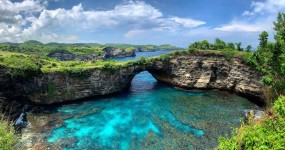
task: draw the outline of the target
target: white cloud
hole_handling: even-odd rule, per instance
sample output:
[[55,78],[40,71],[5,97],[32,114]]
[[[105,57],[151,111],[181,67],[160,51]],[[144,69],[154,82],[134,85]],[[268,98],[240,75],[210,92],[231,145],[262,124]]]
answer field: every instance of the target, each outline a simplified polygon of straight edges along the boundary
[[85,10],[81,4],[74,6],[70,9],[59,8],[53,10],[49,10],[45,7],[49,4],[47,0],[25,0],[21,2],[12,2],[8,0],[0,0],[0,41],[22,41],[30,39],[35,39],[47,42],[63,40],[62,42],[74,40],[77,40],[76,34],[83,32],[94,32],[106,29],[124,28],[134,35],[134,33],[145,31],[159,30],[160,31],[175,31],[186,28],[193,28],[205,24],[205,22],[189,18],[169,17],[165,17],[159,10],[144,2],[140,1],[130,1],[117,5],[114,9],[102,11],[92,10]]
[[241,22],[241,23],[236,22],[232,22],[229,24],[214,28],[214,30],[226,31],[231,32],[241,32],[239,31],[246,32],[258,32],[263,31],[267,29],[268,28],[264,26],[259,24],[253,24]]
[[284,11],[285,7],[285,0],[266,0],[263,2],[257,2],[253,1],[251,5],[252,10],[250,11],[248,10],[243,13],[243,15],[248,16],[253,16],[259,14],[263,15],[266,14],[270,13],[271,14],[275,14],[280,11]]
[[206,22],[197,20],[195,20],[188,18],[172,17],[168,19],[170,19],[171,20],[182,25],[183,25],[183,27],[187,28],[191,28],[206,24]]
[[247,10],[243,12],[243,13],[239,19],[236,18],[227,24],[216,27],[215,30],[225,31],[230,32],[239,32],[237,31],[246,32],[256,32],[267,31],[272,34],[273,23],[276,19],[278,11],[279,12],[280,12],[284,11],[285,7],[285,0],[266,0],[263,2],[257,2],[253,1],[251,4],[251,10]]

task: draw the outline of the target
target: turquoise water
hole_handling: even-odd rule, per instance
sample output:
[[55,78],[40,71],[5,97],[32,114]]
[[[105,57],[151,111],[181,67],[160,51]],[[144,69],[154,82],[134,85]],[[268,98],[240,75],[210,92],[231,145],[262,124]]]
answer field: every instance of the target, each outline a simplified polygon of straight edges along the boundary
[[[128,92],[124,93],[74,104],[69,104],[57,107],[53,111],[61,114],[64,124],[53,129],[47,139],[48,143],[58,145],[65,150],[98,149],[117,149],[121,150],[134,149],[138,150],[151,149],[213,149],[217,144],[217,140],[219,136],[231,133],[232,128],[240,126],[240,121],[243,117],[246,109],[256,109],[258,107],[247,100],[238,96],[224,92],[214,91],[185,91],[175,89],[158,82],[147,72],[142,72],[133,79],[132,84]],[[141,53],[147,56],[154,53]]]
[[244,115],[244,110],[255,107],[255,105],[246,100],[235,95],[212,91],[206,92],[197,91],[193,92],[177,90],[159,83],[147,72],[142,72],[135,77],[133,81],[129,92],[118,95],[75,104],[66,105],[56,108],[56,111],[63,114],[64,121],[64,125],[54,129],[48,139],[48,143],[59,143],[65,140],[72,140],[74,144],[63,144],[62,147],[67,150],[84,149],[148,149],[167,149],[171,147],[177,148],[196,149],[208,147],[212,148],[216,145],[217,136],[225,134],[230,132],[231,127],[236,127],[240,124],[240,120]]

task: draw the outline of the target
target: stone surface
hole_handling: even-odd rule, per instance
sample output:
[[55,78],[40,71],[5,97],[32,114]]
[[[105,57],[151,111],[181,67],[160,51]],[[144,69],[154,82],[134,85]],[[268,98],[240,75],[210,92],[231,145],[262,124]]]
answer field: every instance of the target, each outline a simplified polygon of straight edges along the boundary
[[126,51],[122,49],[118,48],[110,47],[106,47],[102,50],[105,52],[106,52],[105,58],[109,58],[120,57],[124,57],[133,56],[137,55],[135,53],[135,51]]
[[76,56],[76,55],[66,50],[57,50],[59,51],[54,51],[48,54],[47,56],[51,58],[55,58],[61,61],[66,61],[75,60]]
[[105,58],[105,54],[100,54],[84,55],[77,55],[70,52],[66,50],[57,50],[59,51],[55,51],[48,54],[47,56],[51,58],[56,58],[57,60],[64,61],[70,61],[77,60],[82,61],[98,59],[103,59]]
[[47,56],[51,58],[55,58],[61,61],[74,61],[72,60],[87,61],[85,60],[89,61],[92,60],[97,59],[101,60],[106,59],[120,57],[124,57],[135,56],[135,51],[126,51],[122,49],[118,48],[111,47],[107,47],[102,50],[103,52],[104,50],[105,54],[99,54],[81,55],[77,55],[66,50],[60,50],[54,51],[48,54]]
[[174,86],[190,89],[214,89],[225,90],[235,92],[247,96],[258,98],[262,98],[263,92],[263,87],[260,82],[262,75],[250,67],[238,57],[234,57],[231,62],[227,61],[221,54],[217,54],[210,56],[207,54],[200,54],[198,55],[184,55],[171,57],[167,62],[155,62],[153,69],[149,71],[155,78],[159,80],[167,83]]
[[261,74],[252,69],[239,57],[235,57],[229,62],[220,54],[214,54],[200,53],[198,54],[183,54],[170,56],[170,58],[166,60],[154,59],[152,63],[146,66],[133,65],[111,71],[105,71],[101,68],[90,68],[88,75],[80,78],[64,74],[59,72],[47,73],[42,76],[18,81],[4,79],[0,77],[0,90],[7,95],[18,97],[25,97],[34,103],[47,104],[57,103],[85,98],[88,97],[105,95],[125,91],[129,86],[134,76],[140,72],[145,70],[150,72],[157,80],[164,82],[173,86],[189,89],[214,89],[225,90],[241,94],[245,96],[252,97],[254,101],[262,98],[264,88],[259,82],[262,76]]

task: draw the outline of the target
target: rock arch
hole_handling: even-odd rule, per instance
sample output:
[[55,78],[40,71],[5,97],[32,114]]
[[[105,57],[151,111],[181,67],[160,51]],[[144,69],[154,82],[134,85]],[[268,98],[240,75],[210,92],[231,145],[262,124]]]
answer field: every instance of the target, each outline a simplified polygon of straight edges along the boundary
[[124,91],[128,89],[134,76],[142,71],[147,71],[153,75],[157,80],[168,84],[172,86],[188,89],[214,89],[225,90],[241,94],[245,96],[250,97],[257,101],[262,99],[263,91],[264,87],[259,83],[262,75],[246,64],[240,57],[236,56],[230,61],[226,60],[222,54],[214,53],[199,53],[195,54],[185,53],[184,54],[170,55],[167,59],[155,58],[151,62],[146,65],[135,64],[113,70],[111,73],[101,68],[93,68],[89,70],[89,75],[84,78],[74,78],[62,73],[57,72],[53,73],[47,73],[40,77],[31,78],[21,82],[1,81],[2,89],[5,93],[15,96],[22,96],[26,97],[32,102],[40,104],[51,104],[80,99],[88,97],[105,95]]

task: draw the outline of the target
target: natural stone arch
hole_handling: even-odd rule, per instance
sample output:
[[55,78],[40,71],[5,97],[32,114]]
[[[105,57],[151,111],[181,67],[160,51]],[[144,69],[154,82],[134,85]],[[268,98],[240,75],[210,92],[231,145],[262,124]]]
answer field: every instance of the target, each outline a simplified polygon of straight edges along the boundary
[[196,53],[198,54],[183,53],[185,54],[171,55],[166,59],[154,58],[146,64],[134,63],[125,67],[120,67],[111,71],[107,71],[102,68],[90,68],[88,71],[88,76],[81,78],[75,78],[60,72],[53,72],[47,73],[40,77],[35,77],[19,82],[12,82],[8,80],[2,80],[1,83],[2,87],[6,93],[13,93],[13,96],[22,96],[26,97],[35,103],[46,104],[51,104],[80,99],[88,97],[106,95],[124,91],[129,88],[130,85],[134,76],[142,71],[148,71],[157,80],[168,84],[172,86],[189,89],[214,89],[225,90],[241,94],[241,95],[253,98],[255,102],[262,99],[263,91],[264,87],[259,82],[262,76],[262,75],[246,64],[240,57],[236,56],[230,61],[226,60],[222,54],[212,53]]

